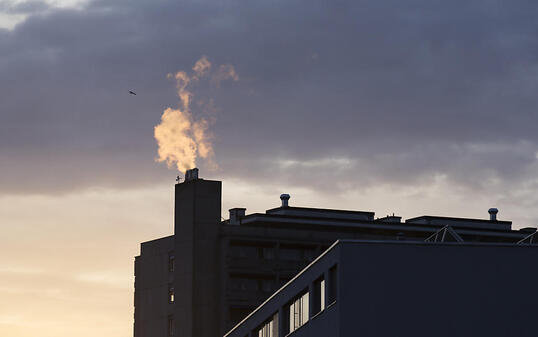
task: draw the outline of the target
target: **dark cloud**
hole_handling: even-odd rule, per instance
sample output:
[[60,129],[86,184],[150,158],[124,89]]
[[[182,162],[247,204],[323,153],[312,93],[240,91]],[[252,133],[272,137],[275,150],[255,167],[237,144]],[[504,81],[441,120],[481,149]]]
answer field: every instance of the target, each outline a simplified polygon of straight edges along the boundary
[[[443,176],[455,183],[478,189],[496,182],[518,184],[536,179],[538,80],[538,43],[536,39],[538,6],[535,2],[425,1],[305,1],[301,2],[195,1],[106,1],[92,1],[82,9],[51,9],[29,17],[11,31],[0,30],[0,89],[4,95],[0,103],[0,186],[3,193],[62,191],[96,185],[128,186],[153,183],[176,175],[155,162],[156,148],[152,133],[164,108],[177,105],[174,83],[165,78],[167,73],[189,69],[201,55],[207,55],[214,64],[232,63],[241,77],[239,82],[225,83],[218,88],[202,85],[194,89],[197,98],[215,102],[213,133],[219,171],[208,174],[222,178],[239,176],[247,181],[281,179],[291,183],[320,188],[345,188],[383,183],[403,185],[427,184],[433,177]],[[137,97],[129,96],[126,90],[136,90]]]

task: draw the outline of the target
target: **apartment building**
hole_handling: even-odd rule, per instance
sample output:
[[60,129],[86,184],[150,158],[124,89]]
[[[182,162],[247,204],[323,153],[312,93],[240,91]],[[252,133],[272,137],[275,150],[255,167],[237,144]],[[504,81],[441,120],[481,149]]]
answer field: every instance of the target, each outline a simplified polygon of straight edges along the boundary
[[402,221],[401,217],[395,216],[376,218],[374,212],[308,208],[291,206],[290,195],[280,195],[282,205],[262,213],[246,214],[245,208],[234,208],[229,211],[229,219],[221,220],[221,182],[201,179],[196,168],[187,172],[185,181],[175,185],[174,235],[142,243],[140,253],[135,259],[134,337],[209,337],[222,336],[339,239],[410,242],[428,241],[434,242],[495,243],[513,244],[535,240],[535,228],[512,230],[510,221],[497,221],[495,209],[490,209],[489,219],[475,219],[423,216]]

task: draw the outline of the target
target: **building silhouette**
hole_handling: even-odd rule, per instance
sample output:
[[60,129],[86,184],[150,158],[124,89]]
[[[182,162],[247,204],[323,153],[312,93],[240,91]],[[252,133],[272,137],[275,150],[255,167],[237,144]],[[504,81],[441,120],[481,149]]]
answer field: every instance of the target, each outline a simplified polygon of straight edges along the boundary
[[221,181],[198,179],[198,169],[186,172],[185,181],[175,185],[174,235],[142,243],[140,255],[135,258],[134,337],[209,337],[222,336],[338,240],[422,242],[491,243],[514,245],[519,242],[533,242],[535,229],[511,230],[511,222],[496,220],[496,209],[491,209],[488,220],[423,216],[402,221],[401,217],[391,216],[376,219],[373,212],[294,207],[288,204],[289,195],[281,195],[282,206],[262,213],[246,214],[245,208],[232,208],[228,220],[221,219]]

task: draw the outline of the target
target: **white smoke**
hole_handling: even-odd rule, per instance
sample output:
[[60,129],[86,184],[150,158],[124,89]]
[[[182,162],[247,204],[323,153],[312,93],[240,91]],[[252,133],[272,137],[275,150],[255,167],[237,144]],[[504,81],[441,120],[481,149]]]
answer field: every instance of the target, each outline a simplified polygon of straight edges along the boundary
[[215,72],[211,71],[212,65],[206,57],[202,56],[192,68],[193,72],[190,76],[185,71],[180,71],[174,74],[168,74],[168,77],[176,80],[177,93],[180,101],[178,109],[168,108],[163,112],[160,123],[154,129],[154,136],[158,145],[158,156],[156,160],[160,162],[166,162],[169,168],[176,166],[179,171],[184,172],[189,169],[196,167],[197,159],[202,158],[208,161],[211,167],[217,167],[214,158],[214,153],[208,121],[202,118],[197,119],[193,117],[190,108],[193,95],[188,86],[208,78],[210,83],[218,87],[222,81],[230,79],[236,82],[239,78],[232,65],[220,65]]

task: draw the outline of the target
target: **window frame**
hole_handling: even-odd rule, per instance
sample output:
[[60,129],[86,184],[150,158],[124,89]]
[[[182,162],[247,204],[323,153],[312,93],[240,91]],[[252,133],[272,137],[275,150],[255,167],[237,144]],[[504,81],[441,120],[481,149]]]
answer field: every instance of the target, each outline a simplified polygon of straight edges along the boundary
[[305,289],[290,302],[289,302],[287,306],[288,320],[288,334],[292,333],[307,323],[310,319],[310,312],[309,307],[310,295],[308,289]]
[[277,337],[279,336],[278,327],[278,312],[276,312],[267,320],[256,329],[257,333],[258,334],[254,334],[254,336],[263,337]]

